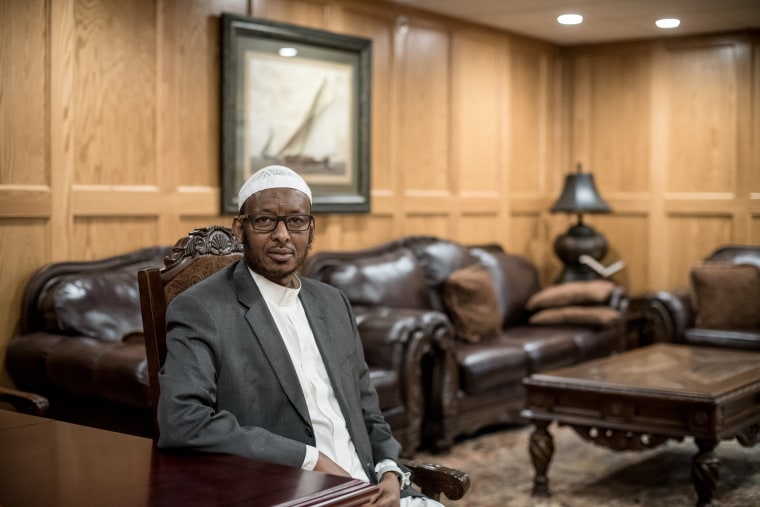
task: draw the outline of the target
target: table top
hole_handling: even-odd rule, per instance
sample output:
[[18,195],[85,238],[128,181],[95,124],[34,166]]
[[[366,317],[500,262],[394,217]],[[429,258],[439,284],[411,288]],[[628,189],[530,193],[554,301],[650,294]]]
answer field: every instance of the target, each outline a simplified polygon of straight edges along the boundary
[[349,507],[364,504],[375,492],[377,487],[360,481],[227,455],[159,452],[149,439],[0,410],[0,506],[5,507],[60,507],[90,505],[127,506],[216,506],[235,505],[278,506],[338,506]]
[[532,375],[524,381],[527,386],[557,387],[608,393],[633,394],[640,396],[665,397],[672,399],[721,401],[732,397],[736,392],[754,388],[760,392],[760,353],[727,349],[671,344],[655,344],[604,358],[586,362],[570,367]]

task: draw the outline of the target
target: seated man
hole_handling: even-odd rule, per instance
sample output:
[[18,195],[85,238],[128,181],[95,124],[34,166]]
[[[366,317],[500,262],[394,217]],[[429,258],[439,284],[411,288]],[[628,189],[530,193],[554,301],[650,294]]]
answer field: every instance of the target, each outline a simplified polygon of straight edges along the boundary
[[244,247],[244,258],[184,291],[171,302],[167,312],[167,357],[159,377],[161,394],[158,408],[159,448],[188,447],[207,452],[228,453],[378,483],[379,489],[370,506],[442,506],[409,487],[408,476],[396,463],[401,448],[381,414],[365,360],[353,313],[345,296],[334,287],[296,275],[313,242],[314,220],[311,214],[311,192],[305,181],[293,171],[283,166],[269,166],[253,174],[239,191],[240,215],[233,219],[232,230]]

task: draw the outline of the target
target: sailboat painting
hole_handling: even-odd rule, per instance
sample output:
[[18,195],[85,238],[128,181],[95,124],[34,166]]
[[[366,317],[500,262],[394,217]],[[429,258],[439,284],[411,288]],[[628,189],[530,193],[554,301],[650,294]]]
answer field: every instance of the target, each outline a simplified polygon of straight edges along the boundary
[[246,135],[244,160],[250,161],[249,170],[251,174],[260,168],[272,164],[283,164],[299,172],[310,184],[349,184],[353,172],[348,165],[351,159],[354,111],[351,98],[353,90],[353,66],[337,62],[320,61],[306,58],[283,58],[276,54],[248,51],[246,60],[245,117],[249,124],[245,126]]
[[227,13],[222,13],[221,95],[221,205],[223,214],[238,213],[237,191],[245,180],[258,169],[273,164],[286,165],[301,174],[310,186],[313,194],[312,213],[369,213],[370,207],[372,39],[364,38]]

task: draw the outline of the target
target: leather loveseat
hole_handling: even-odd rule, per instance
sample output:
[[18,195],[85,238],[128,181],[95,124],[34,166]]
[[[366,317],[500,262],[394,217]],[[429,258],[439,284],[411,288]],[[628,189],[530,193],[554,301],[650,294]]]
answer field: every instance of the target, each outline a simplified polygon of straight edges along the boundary
[[664,342],[669,342],[737,349],[760,350],[760,245],[724,245],[715,250],[690,270],[690,286],[670,291],[652,291],[631,299],[630,324],[635,328],[639,345]]
[[[31,392],[49,399],[49,417],[85,425],[144,436],[152,436],[154,431],[137,272],[146,268],[161,267],[184,249],[193,248],[195,252],[210,252],[224,244],[230,245],[234,240],[228,227],[212,226],[193,231],[172,247],[149,248],[97,261],[55,263],[41,268],[31,279],[25,288],[18,330],[9,343],[6,354],[6,368],[17,387],[25,391],[28,400],[35,400]],[[395,315],[390,319],[381,311],[362,314],[357,320],[372,381],[378,392],[380,406],[396,437],[403,444],[403,457],[411,457],[419,445],[423,408],[421,357],[430,350],[430,340],[421,320],[413,313]],[[29,404],[27,399],[5,396],[13,401]],[[240,256],[240,249],[232,248],[236,255]]]
[[5,364],[11,378],[19,389],[45,396],[50,402],[48,416],[56,419],[128,433],[146,436],[152,434],[152,418],[148,398],[148,377],[136,274],[139,269],[163,265],[163,259],[169,252],[168,247],[151,247],[100,260],[49,264],[36,272],[25,287],[17,330],[7,347]]
[[[424,444],[438,451],[447,451],[456,436],[470,434],[488,425],[505,422],[520,423],[519,412],[524,405],[522,379],[532,373],[569,365],[610,354],[623,348],[623,315],[627,302],[624,290],[607,282],[609,290],[593,301],[579,297],[567,297],[566,289],[586,287],[583,281],[541,290],[536,268],[524,258],[506,253],[499,245],[469,246],[429,236],[409,236],[365,250],[315,253],[304,266],[304,274],[334,285],[345,292],[359,318],[366,313],[383,312],[389,316],[417,314],[424,323],[435,347],[423,362],[425,386]],[[545,312],[534,303],[553,290],[562,291],[560,308],[547,308]],[[462,339],[463,320],[474,324],[474,335]],[[471,301],[475,300],[474,315],[461,311]],[[480,323],[495,320],[494,329],[486,330]],[[485,306],[479,302],[484,293],[492,295]],[[459,284],[465,288],[453,290]]]

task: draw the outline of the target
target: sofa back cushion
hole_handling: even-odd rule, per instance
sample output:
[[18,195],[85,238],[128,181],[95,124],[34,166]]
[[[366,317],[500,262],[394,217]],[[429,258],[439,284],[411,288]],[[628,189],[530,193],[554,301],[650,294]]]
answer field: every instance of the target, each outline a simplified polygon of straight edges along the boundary
[[386,248],[353,253],[355,254],[322,252],[314,255],[312,261],[306,268],[304,275],[317,279],[341,289],[345,293],[352,305],[375,306],[379,305],[400,308],[430,309],[430,303],[423,272],[412,252],[405,248]]
[[760,270],[757,266],[748,264],[735,264],[723,262],[706,262],[693,268],[690,273],[694,306],[696,310],[696,326],[700,328],[717,329],[756,330],[760,329]]
[[42,293],[38,302],[40,313],[45,321],[47,330],[68,335],[81,335],[104,341],[118,341],[129,335],[142,334],[142,325],[137,275],[138,267],[133,267],[106,271],[94,271],[77,273],[64,276]]
[[471,249],[472,255],[489,270],[495,286],[503,320],[503,329],[527,323],[529,315],[526,309],[527,302],[540,288],[538,272],[532,263],[525,258],[503,252],[500,247],[493,246]]

